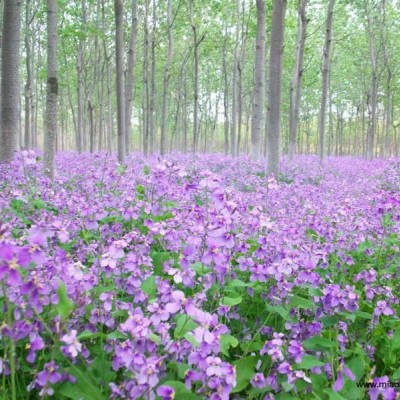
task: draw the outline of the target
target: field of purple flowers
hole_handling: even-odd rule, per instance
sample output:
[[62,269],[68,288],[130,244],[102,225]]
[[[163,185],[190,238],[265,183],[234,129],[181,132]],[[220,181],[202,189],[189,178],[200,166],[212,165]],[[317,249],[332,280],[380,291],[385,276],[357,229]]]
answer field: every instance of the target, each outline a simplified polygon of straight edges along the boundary
[[33,153],[23,153],[9,166],[0,169],[0,397],[7,400],[49,398],[82,400],[121,399],[289,399],[396,399],[395,387],[364,388],[359,382],[392,382],[400,379],[400,238],[400,164],[394,160],[368,162],[355,158],[330,159],[322,167],[316,158],[299,157],[292,165],[283,161],[281,174],[276,180],[263,174],[263,166],[243,157],[235,159],[214,155],[172,155],[164,160],[133,155],[124,167],[104,153],[95,155],[67,153],[58,156],[56,180],[52,183],[41,175],[41,163]]

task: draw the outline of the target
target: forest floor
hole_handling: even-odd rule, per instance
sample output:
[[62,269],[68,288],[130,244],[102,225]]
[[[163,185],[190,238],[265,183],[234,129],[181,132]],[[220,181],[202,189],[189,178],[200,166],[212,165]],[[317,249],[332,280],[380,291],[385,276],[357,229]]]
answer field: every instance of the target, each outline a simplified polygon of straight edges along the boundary
[[292,164],[284,159],[278,179],[266,176],[262,166],[245,157],[233,158],[213,154],[197,155],[170,154],[163,160],[156,156],[147,160],[134,153],[122,167],[106,153],[91,154],[61,153],[56,160],[57,170],[54,183],[41,175],[41,162],[34,153],[25,152],[10,166],[0,167],[0,321],[0,395],[4,399],[68,398],[93,400],[110,398],[140,399],[333,399],[396,398],[396,383],[400,378],[400,238],[400,164],[398,160],[377,160],[369,162],[355,158],[330,158],[322,166],[316,157],[298,157]]

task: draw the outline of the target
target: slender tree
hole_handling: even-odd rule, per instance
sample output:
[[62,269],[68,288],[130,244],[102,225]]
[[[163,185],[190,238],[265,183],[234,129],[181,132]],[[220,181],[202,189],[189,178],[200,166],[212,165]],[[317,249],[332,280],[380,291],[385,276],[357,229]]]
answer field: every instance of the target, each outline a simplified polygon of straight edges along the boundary
[[292,160],[296,149],[296,135],[298,126],[299,110],[301,95],[301,90],[303,70],[303,60],[308,20],[306,16],[306,9],[308,0],[298,0],[298,34],[296,50],[296,60],[292,78],[290,84],[290,100],[289,123],[289,144],[288,148],[289,152],[289,159]]
[[117,135],[118,151],[118,159],[119,163],[124,163],[126,150],[125,149],[125,112],[124,85],[123,62],[123,51],[124,47],[123,38],[123,0],[114,0],[115,21],[116,31],[115,42],[116,40],[116,85],[117,107],[117,119],[118,131]]
[[57,0],[47,0],[47,85],[46,108],[46,125],[44,141],[44,170],[46,175],[52,179],[54,178],[55,141],[57,136],[57,124],[58,78],[58,54],[57,49],[58,43],[57,20]]
[[1,68],[1,113],[0,128],[1,132],[0,163],[7,163],[11,161],[17,148],[17,136],[19,120],[19,88],[20,84],[19,69],[19,54],[20,38],[21,16],[21,1],[17,0],[4,0],[3,17]]
[[260,156],[261,144],[261,132],[265,85],[265,56],[266,34],[266,7],[265,0],[256,0],[257,14],[257,28],[255,54],[254,71],[253,77],[254,83],[254,91],[252,107],[251,141],[251,155],[254,160],[258,160]]
[[167,132],[168,122],[167,124],[168,101],[168,95],[170,75],[170,71],[173,53],[173,43],[172,20],[172,0],[167,0],[167,15],[168,37],[168,52],[167,59],[164,70],[163,91],[162,119],[161,124],[161,135],[160,152],[163,156],[166,150]]
[[370,114],[367,136],[367,159],[371,160],[374,158],[375,146],[375,137],[377,133],[377,120],[378,86],[378,56],[376,46],[376,39],[371,14],[373,5],[371,5],[369,0],[365,0],[364,2],[366,18],[367,22],[368,40],[369,53],[371,68],[371,79],[369,112]]
[[132,148],[132,138],[131,125],[133,97],[134,75],[134,70],[136,58],[136,46],[138,25],[137,10],[137,0],[132,0],[131,8],[132,14],[131,27],[129,47],[128,54],[128,63],[126,76],[125,89],[125,120],[126,142],[126,152],[128,155]]
[[274,0],[273,5],[273,9],[271,31],[270,50],[269,73],[268,96],[267,133],[266,131],[267,145],[267,173],[277,174],[279,169],[280,149],[280,138],[281,134],[280,130],[281,106],[281,93],[283,48],[284,30],[284,21],[286,10],[287,0]]
[[323,78],[322,86],[322,90],[320,110],[319,121],[319,154],[321,161],[325,159],[326,153],[326,144],[325,146],[326,138],[326,107],[329,87],[330,77],[329,78],[330,72],[331,48],[332,36],[333,16],[334,0],[329,0],[326,20],[326,24],[325,43],[323,53],[322,80]]

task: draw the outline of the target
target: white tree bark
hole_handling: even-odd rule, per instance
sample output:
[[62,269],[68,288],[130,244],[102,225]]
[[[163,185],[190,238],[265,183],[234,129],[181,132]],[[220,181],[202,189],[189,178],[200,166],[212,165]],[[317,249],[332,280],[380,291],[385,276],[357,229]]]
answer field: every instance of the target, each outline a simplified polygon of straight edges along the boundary
[[255,53],[254,72],[253,81],[254,79],[254,92],[252,108],[251,139],[251,155],[253,160],[258,160],[260,156],[261,144],[261,133],[263,110],[265,86],[265,57],[266,35],[266,7],[265,0],[256,0],[257,12],[257,29]]
[[298,0],[298,34],[296,52],[296,61],[290,85],[290,100],[289,123],[289,144],[288,149],[289,155],[289,159],[292,160],[296,149],[296,136],[298,124],[300,100],[301,98],[301,89],[303,70],[303,60],[308,20],[306,16],[306,9],[308,0]]
[[280,149],[280,133],[281,126],[280,122],[281,114],[281,94],[283,47],[284,31],[284,21],[287,3],[287,0],[274,0],[271,30],[270,60],[269,67],[268,102],[267,129],[267,173],[276,175],[279,171]]
[[326,123],[326,106],[329,87],[330,62],[331,54],[332,30],[333,20],[333,16],[334,0],[329,0],[328,7],[326,22],[326,29],[325,42],[323,56],[323,63],[322,74],[323,82],[322,87],[321,104],[319,120],[319,153],[321,161],[325,159],[326,153],[326,131],[325,127]]
[[116,78],[117,100],[117,121],[118,131],[117,135],[118,151],[118,163],[124,163],[125,159],[125,108],[124,85],[123,62],[123,53],[124,49],[123,34],[123,0],[114,0],[115,21],[116,29]]
[[160,151],[161,155],[164,155],[166,150],[167,133],[168,121],[167,117],[168,109],[168,95],[170,75],[170,71],[173,53],[173,43],[172,20],[172,0],[167,0],[167,15],[168,37],[168,52],[167,59],[164,70],[163,91],[162,119],[161,124],[161,134]]
[[19,88],[20,84],[19,69],[19,54],[21,18],[21,1],[15,0],[4,0],[3,19],[2,42],[1,73],[1,113],[0,128],[1,132],[0,163],[7,163],[11,161],[17,148],[17,138],[19,119]]
[[57,21],[57,0],[47,0],[47,84],[46,109],[46,125],[44,141],[44,171],[47,176],[53,180],[54,176],[55,141],[57,136],[57,108],[58,86],[58,57],[57,46],[58,42]]

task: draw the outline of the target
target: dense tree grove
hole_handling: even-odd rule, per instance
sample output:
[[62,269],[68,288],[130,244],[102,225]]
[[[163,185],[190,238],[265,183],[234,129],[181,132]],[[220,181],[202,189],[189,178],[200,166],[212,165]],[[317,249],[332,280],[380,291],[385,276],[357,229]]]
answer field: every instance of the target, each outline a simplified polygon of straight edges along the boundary
[[[289,1],[284,15],[284,29],[282,63],[272,51],[273,5],[271,1],[259,2],[244,0],[222,2],[176,1],[157,2],[148,0],[127,2],[99,0],[59,1],[58,4],[58,108],[58,131],[54,132],[55,150],[89,151],[118,149],[120,160],[132,150],[167,153],[173,150],[188,151],[224,151],[231,154],[252,153],[255,158],[270,151],[271,155],[279,153],[319,153],[323,159],[326,155],[361,155],[368,157],[398,155],[399,144],[397,114],[400,106],[398,69],[400,54],[398,3],[394,0],[336,0]],[[1,159],[6,162],[17,148],[45,148],[47,64],[46,2],[36,0],[18,1],[5,0],[2,11],[3,32]],[[274,101],[273,86],[276,78],[269,80],[269,71],[278,70],[282,76],[281,99]],[[269,128],[278,140],[269,146],[266,133]],[[15,66],[19,48],[19,69]],[[15,94],[8,94],[13,84]],[[10,135],[10,123],[15,134]]]

